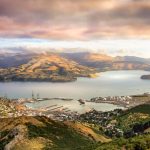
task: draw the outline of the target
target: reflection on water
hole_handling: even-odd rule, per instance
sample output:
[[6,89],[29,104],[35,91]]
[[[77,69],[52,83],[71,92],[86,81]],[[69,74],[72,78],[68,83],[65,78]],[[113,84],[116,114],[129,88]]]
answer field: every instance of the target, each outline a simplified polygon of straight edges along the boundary
[[145,92],[149,92],[150,88],[150,81],[140,80],[140,76],[144,74],[149,74],[149,72],[145,71],[107,71],[109,72],[104,72],[99,74],[99,77],[93,79],[85,78],[77,78],[79,79],[75,82],[65,83],[61,83],[39,82],[16,82],[0,83],[0,96],[4,96],[5,94],[9,95],[7,96],[12,98],[23,97],[31,97],[32,92],[33,90],[35,94],[39,93],[40,97],[61,97],[77,99],[81,98],[88,99],[99,96],[118,96],[125,95],[140,94]]
[[51,108],[56,108],[62,106],[64,107],[60,108],[60,110],[61,110],[65,108],[67,108],[72,111],[77,111],[78,113],[82,113],[92,110],[90,109],[95,109],[99,111],[108,111],[113,110],[118,108],[122,108],[112,104],[100,103],[102,104],[98,103],[87,102],[83,105],[79,105],[81,104],[76,100],[69,101],[57,100],[48,100],[46,101],[42,101],[33,103],[29,103],[25,104],[29,107],[36,108],[45,108],[49,106],[52,106],[57,104],[57,106],[50,108],[53,109]]

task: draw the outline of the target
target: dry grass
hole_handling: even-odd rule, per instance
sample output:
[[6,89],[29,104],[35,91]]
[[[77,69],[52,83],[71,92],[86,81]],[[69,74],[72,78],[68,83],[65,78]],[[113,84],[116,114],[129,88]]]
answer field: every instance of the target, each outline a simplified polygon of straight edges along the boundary
[[13,128],[19,124],[25,124],[30,123],[36,126],[42,127],[43,125],[44,127],[44,124],[38,120],[32,117],[28,117],[24,116],[23,117],[19,117],[14,119],[15,118],[8,118],[0,119],[0,131],[9,130],[13,129]]
[[89,61],[112,61],[113,59],[113,57],[102,54],[94,53],[90,54],[87,54],[89,55],[85,56],[84,60],[85,59]]
[[47,141],[46,139],[42,138],[39,137],[39,138],[32,139],[28,140],[30,139],[25,139],[15,145],[15,147],[11,150],[41,150],[45,148]]
[[78,132],[85,136],[90,138],[97,142],[99,142],[99,141],[103,143],[108,142],[112,141],[110,140],[112,139],[107,139],[107,138],[101,135],[96,133],[89,127],[77,122],[75,123],[69,122],[65,122],[65,124],[66,124],[77,131]]

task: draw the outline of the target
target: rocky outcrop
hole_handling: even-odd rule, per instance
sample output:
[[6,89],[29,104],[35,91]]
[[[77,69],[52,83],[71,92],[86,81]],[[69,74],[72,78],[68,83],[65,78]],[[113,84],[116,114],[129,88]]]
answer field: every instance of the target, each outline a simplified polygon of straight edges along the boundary
[[17,126],[11,131],[10,132],[7,136],[8,137],[4,137],[8,139],[11,137],[13,138],[4,148],[4,150],[10,150],[14,148],[16,144],[20,142],[26,138],[27,138],[27,134],[28,130],[26,126],[22,125],[19,125]]
[[141,79],[148,80],[150,80],[150,75],[145,75],[141,76]]

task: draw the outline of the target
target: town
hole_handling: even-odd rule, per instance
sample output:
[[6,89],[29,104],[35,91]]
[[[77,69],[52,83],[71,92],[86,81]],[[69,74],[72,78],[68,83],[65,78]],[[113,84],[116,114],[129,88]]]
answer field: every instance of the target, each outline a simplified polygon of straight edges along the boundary
[[130,108],[138,105],[143,104],[146,102],[149,102],[150,100],[150,95],[149,93],[146,93],[138,95],[124,96],[113,96],[103,97],[99,97],[91,98],[90,100],[86,100],[86,102],[104,103],[108,103],[124,107],[125,108]]
[[[40,98],[38,93],[36,98],[33,92],[32,93],[32,97],[30,98],[26,98],[10,99],[5,97],[1,97],[0,100],[0,110],[1,118],[10,117],[16,117],[24,115],[31,116],[46,116],[55,120],[57,120],[62,121],[67,119],[71,120],[75,120],[81,115],[79,112],[70,110],[69,108],[56,104],[58,103],[48,106],[44,106],[39,108],[35,108],[29,107],[25,104],[30,103],[37,103],[43,101],[60,100],[67,101],[71,101],[74,99],[66,98]],[[85,105],[85,104],[90,102],[95,103],[104,103],[113,104],[119,106],[120,106],[124,109],[128,109],[142,104],[149,103],[150,101],[150,95],[149,93],[145,93],[140,95],[124,96],[120,96],[98,97],[92,98],[89,100],[79,99],[78,101],[80,105]],[[90,112],[94,110],[95,109],[91,109],[87,111]]]
[[[62,122],[67,121],[75,121],[86,124],[89,124],[95,128],[99,128],[97,129],[102,132],[106,135],[112,138],[113,137],[121,137],[127,135],[128,135],[126,130],[125,132],[118,124],[115,118],[116,118],[122,114],[123,114],[124,110],[127,110],[138,105],[145,104],[149,104],[150,102],[150,95],[147,93],[145,93],[141,95],[125,96],[120,97],[120,96],[102,98],[102,97],[93,98],[89,100],[87,100],[79,99],[80,106],[81,105],[86,105],[84,104],[89,102],[98,103],[109,103],[123,106],[124,107],[123,111],[122,109],[117,109],[110,111],[105,112],[99,111],[92,109],[87,112],[83,113],[80,113],[76,111],[73,111],[64,106],[60,106],[56,104],[39,108],[32,108],[25,105],[25,103],[32,103],[40,101],[45,101],[50,100],[52,99],[44,98],[35,98],[33,94],[32,93],[32,98],[28,98],[10,99],[5,97],[1,97],[0,100],[0,118],[10,118],[24,116],[44,116],[50,118],[50,119]],[[71,101],[72,99],[61,98],[64,100]],[[54,98],[57,99],[61,99],[59,98]],[[149,127],[150,123],[148,123]]]

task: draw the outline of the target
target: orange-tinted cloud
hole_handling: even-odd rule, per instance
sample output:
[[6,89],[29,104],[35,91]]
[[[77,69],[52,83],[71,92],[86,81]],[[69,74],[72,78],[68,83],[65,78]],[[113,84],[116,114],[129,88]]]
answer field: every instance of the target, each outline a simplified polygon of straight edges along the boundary
[[130,37],[135,38],[150,38],[150,29],[149,25],[150,21],[149,19],[150,13],[150,0],[0,0],[0,37],[34,37],[38,38],[61,39],[85,39],[110,38],[126,38]]

